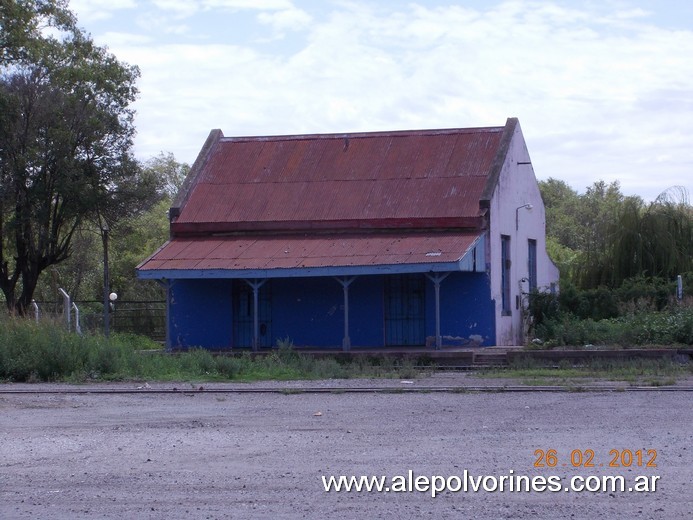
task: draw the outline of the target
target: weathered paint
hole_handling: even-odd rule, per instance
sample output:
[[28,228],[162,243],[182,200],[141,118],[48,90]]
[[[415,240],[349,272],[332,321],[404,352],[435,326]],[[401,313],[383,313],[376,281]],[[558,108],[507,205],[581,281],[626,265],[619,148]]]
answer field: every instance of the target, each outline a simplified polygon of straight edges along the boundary
[[397,234],[387,233],[354,235],[350,234],[252,235],[213,237],[176,237],[137,267],[141,278],[178,278],[205,277],[258,278],[304,276],[312,269],[314,275],[332,276],[369,274],[369,270],[377,268],[395,271],[413,269],[419,272],[450,270],[483,270],[483,262],[476,262],[482,252],[474,250],[483,247],[483,233],[479,231],[471,232],[444,232],[431,230],[417,233],[405,232]]
[[[518,345],[524,343],[521,311],[516,304],[529,289],[528,278],[528,239],[536,240],[537,252],[537,280],[538,290],[546,289],[553,283],[557,283],[559,277],[558,270],[546,253],[545,228],[545,210],[527,148],[518,122],[514,130],[490,203],[487,260],[489,264],[491,276],[491,293],[495,302],[496,340],[498,345]],[[511,314],[507,316],[502,315],[501,278],[501,235],[508,235],[511,240],[511,278],[510,287]],[[522,208],[525,204],[531,204],[533,209]]]
[[[220,131],[212,131],[170,213],[172,240],[137,268],[139,277],[170,280],[169,346],[228,348],[233,339],[231,279],[271,279],[278,292],[272,294],[272,334],[293,339],[298,345],[340,346],[343,338],[343,291],[334,276],[357,276],[350,289],[350,337],[354,346],[380,346],[385,344],[384,315],[384,276],[451,272],[440,287],[441,334],[445,341],[508,345],[522,342],[520,300],[527,289],[521,280],[528,277],[528,239],[536,240],[537,283],[540,289],[558,281],[558,272],[545,253],[544,207],[517,119],[509,119],[504,127],[476,129],[250,138],[224,138]],[[511,315],[501,315],[500,235],[511,236]],[[430,280],[426,286],[426,341],[435,334],[435,290]],[[534,209],[520,208],[530,203]]]
[[[494,310],[495,306],[490,296],[490,281],[487,273],[453,273],[441,283],[441,335],[443,339],[443,345],[471,345],[490,346],[496,344]],[[431,302],[427,307],[427,338],[435,337],[435,326],[434,287],[430,281],[427,285],[427,301]]]
[[[266,344],[273,345],[279,339],[289,338],[298,346],[341,348],[344,326],[343,287],[332,277],[315,278],[276,279],[271,281],[270,301],[271,331],[272,336]],[[233,291],[238,291],[238,280],[234,286],[230,280],[178,280],[172,284],[169,312],[171,338],[169,348],[184,349],[198,346],[218,350],[233,348]],[[493,304],[490,297],[488,278],[485,273],[453,273],[441,283],[441,334],[444,344],[464,345],[469,344],[493,345],[494,341]],[[386,343],[384,324],[385,308],[384,304],[385,276],[357,277],[350,286],[350,336],[353,347],[381,347]],[[421,274],[417,274],[424,280],[425,298],[425,336],[427,345],[435,335],[435,314],[433,284]]]

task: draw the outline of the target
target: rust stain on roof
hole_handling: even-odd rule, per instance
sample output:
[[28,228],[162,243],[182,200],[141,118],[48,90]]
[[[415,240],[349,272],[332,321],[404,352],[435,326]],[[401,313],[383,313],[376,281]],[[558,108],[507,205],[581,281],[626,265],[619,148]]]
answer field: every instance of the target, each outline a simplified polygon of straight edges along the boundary
[[371,227],[429,227],[447,219],[474,219],[481,216],[479,201],[499,147],[504,127],[485,128],[296,136],[220,138],[211,149],[209,156],[198,173],[179,215],[172,224],[173,233],[221,231],[227,223],[235,230],[265,225],[265,229],[302,229],[306,223],[327,222],[371,222]]
[[331,267],[447,263],[459,261],[479,237],[479,233],[467,232],[450,233],[431,232],[403,235],[384,234],[372,235],[258,236],[223,237],[181,237],[173,239],[137,268],[142,271],[159,270],[231,270],[274,269],[308,267]]
[[220,130],[212,130],[172,210],[171,240],[137,268],[141,272],[200,270],[240,271],[362,266],[385,266],[450,264],[460,261],[485,231],[488,192],[493,189],[516,122],[510,118],[504,127],[339,134],[253,137],[224,137]]

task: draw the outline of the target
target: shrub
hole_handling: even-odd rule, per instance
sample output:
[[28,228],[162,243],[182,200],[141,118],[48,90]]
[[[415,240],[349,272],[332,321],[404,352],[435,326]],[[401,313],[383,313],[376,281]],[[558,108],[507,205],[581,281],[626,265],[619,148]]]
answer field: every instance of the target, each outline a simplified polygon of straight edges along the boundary
[[599,345],[619,345],[624,346],[649,344],[662,345],[680,344],[693,345],[693,307],[680,307],[660,312],[653,311],[640,313],[604,320],[580,319],[566,313],[557,318],[547,320],[536,327],[535,335],[543,340],[547,346],[582,345],[590,344]]

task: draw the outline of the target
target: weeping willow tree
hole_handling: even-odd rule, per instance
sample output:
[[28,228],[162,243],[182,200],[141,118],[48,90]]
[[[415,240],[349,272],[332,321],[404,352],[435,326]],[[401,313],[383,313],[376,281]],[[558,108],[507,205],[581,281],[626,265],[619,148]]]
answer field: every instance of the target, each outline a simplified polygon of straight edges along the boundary
[[673,188],[661,194],[654,202],[646,205],[638,198],[626,198],[622,203],[613,227],[611,246],[606,252],[606,264],[602,267],[610,269],[609,286],[618,287],[625,280],[636,276],[655,277],[671,279],[677,275],[693,270],[693,208],[689,203],[686,191],[682,188]]
[[[620,186],[617,181],[608,184],[603,181],[599,181],[588,187],[585,194],[578,197],[579,203],[575,229],[580,240],[576,242],[577,248],[573,275],[577,286],[583,289],[588,289],[612,285],[613,263],[611,247],[614,242],[614,233],[619,229],[613,225],[619,220],[619,211],[627,199],[620,191]],[[634,205],[643,200],[638,197],[632,197]]]

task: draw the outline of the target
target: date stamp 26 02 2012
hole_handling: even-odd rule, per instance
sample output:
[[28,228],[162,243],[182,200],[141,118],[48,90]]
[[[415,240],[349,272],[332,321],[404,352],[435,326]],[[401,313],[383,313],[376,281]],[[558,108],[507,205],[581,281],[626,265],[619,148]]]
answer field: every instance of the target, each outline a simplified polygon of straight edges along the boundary
[[648,468],[656,468],[657,449],[612,449],[608,451],[608,456],[602,458],[591,449],[574,449],[567,453],[560,453],[555,449],[535,449],[534,454],[535,458],[533,466],[537,468],[571,467],[582,468],[608,467],[613,468],[631,467]]

